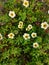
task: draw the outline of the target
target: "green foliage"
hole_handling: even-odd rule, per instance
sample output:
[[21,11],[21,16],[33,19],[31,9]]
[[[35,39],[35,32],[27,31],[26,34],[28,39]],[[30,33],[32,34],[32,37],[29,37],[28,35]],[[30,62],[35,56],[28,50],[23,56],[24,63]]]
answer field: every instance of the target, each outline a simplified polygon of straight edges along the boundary
[[[29,1],[29,6],[27,8],[24,6],[23,5],[23,0],[0,0],[0,33],[2,34],[3,38],[4,39],[0,40],[0,65],[49,65],[49,28],[48,28],[45,30],[41,28],[41,23],[46,21],[49,25],[49,16],[48,12],[49,8],[49,0],[48,1],[47,3],[47,0],[46,0],[42,2],[42,0],[26,0]],[[9,15],[9,11],[14,11],[16,15],[16,16],[15,18],[11,18]],[[26,33],[30,34],[30,39],[26,40],[23,38],[23,34]],[[8,34],[11,33],[11,32],[15,34],[14,39],[12,39],[8,38]],[[23,28],[21,29],[18,28],[19,21],[22,21],[23,23]],[[32,25],[32,29],[30,31],[26,31],[26,27],[30,24]],[[36,32],[37,33],[37,37],[36,38],[32,38],[31,35],[32,32]],[[39,48],[33,48],[33,43],[36,42],[39,44]]]
[[24,12],[19,12],[20,20],[24,21],[26,18],[26,13]]

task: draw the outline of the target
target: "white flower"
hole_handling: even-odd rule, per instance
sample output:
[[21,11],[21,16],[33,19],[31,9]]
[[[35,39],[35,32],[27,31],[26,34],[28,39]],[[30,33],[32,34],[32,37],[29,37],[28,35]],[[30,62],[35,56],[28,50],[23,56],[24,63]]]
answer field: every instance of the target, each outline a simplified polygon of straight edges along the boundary
[[18,28],[21,29],[24,27],[22,25],[18,25]]
[[30,31],[30,30],[27,26],[26,31]]
[[37,37],[37,33],[32,32],[34,33],[31,34],[32,38],[33,38]]
[[12,18],[14,18],[16,15],[14,11],[9,11],[9,16]]
[[32,28],[32,25],[30,24],[29,23],[28,27],[31,31]]
[[9,38],[13,39],[15,35],[13,33],[9,33],[8,36]]
[[24,33],[23,38],[26,40],[30,39],[30,35],[28,33]]
[[26,29],[26,31],[30,31],[32,29],[32,25],[30,23]]
[[38,48],[39,46],[40,45],[36,42],[34,43],[33,44],[33,48]]
[[29,5],[29,1],[25,0],[23,2],[23,6],[25,6],[27,8]]
[[23,27],[23,23],[24,22],[20,21],[18,27],[20,29],[24,28]]
[[0,40],[4,39],[3,38],[0,32]]
[[45,31],[48,27],[48,23],[47,22],[43,22],[42,24],[41,22],[41,28],[45,29]]
[[20,20],[19,25],[23,26],[23,22],[21,21]]
[[49,15],[49,11],[48,9],[48,13]]

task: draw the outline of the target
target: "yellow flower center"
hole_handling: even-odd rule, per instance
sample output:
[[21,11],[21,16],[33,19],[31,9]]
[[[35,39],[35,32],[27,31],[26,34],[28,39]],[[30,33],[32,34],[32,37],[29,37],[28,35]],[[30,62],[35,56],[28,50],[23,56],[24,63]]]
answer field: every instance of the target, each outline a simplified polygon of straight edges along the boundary
[[22,28],[21,24],[20,27],[21,28]]
[[48,25],[45,24],[42,26],[46,27]]
[[31,26],[28,27],[31,28]]
[[25,2],[25,6],[26,5],[29,3]]
[[35,36],[35,34],[32,35]]
[[25,37],[26,38],[28,38],[27,34]]
[[37,46],[37,44],[34,45]]
[[11,13],[11,16],[13,16],[13,13]]
[[10,34],[10,38],[11,37],[14,35]]
[[23,23],[20,23],[21,26]]
[[0,38],[1,40],[1,35]]

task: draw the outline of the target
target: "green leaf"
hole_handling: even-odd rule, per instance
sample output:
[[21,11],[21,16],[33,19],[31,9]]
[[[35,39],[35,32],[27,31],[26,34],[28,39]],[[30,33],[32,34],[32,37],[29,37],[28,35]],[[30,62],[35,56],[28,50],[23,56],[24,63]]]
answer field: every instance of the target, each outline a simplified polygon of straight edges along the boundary
[[37,37],[35,41],[39,43],[43,42],[42,41],[42,38],[41,37]]
[[36,22],[37,20],[37,18],[33,16],[32,17],[32,22]]
[[21,19],[22,19],[23,22],[26,18],[26,13],[25,12],[20,12],[19,14]]
[[21,48],[17,48],[11,47],[10,52],[10,54],[14,54],[15,57],[16,55],[19,56],[21,51]]
[[10,50],[6,51],[1,55],[3,55],[3,59],[4,59],[8,58],[10,54],[9,55],[9,51]]

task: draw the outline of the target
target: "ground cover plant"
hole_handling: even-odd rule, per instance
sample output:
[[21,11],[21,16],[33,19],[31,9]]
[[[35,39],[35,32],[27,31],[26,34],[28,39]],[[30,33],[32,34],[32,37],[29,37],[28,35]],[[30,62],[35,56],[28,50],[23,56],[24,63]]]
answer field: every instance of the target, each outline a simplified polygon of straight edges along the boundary
[[49,0],[0,0],[0,65],[49,65]]

